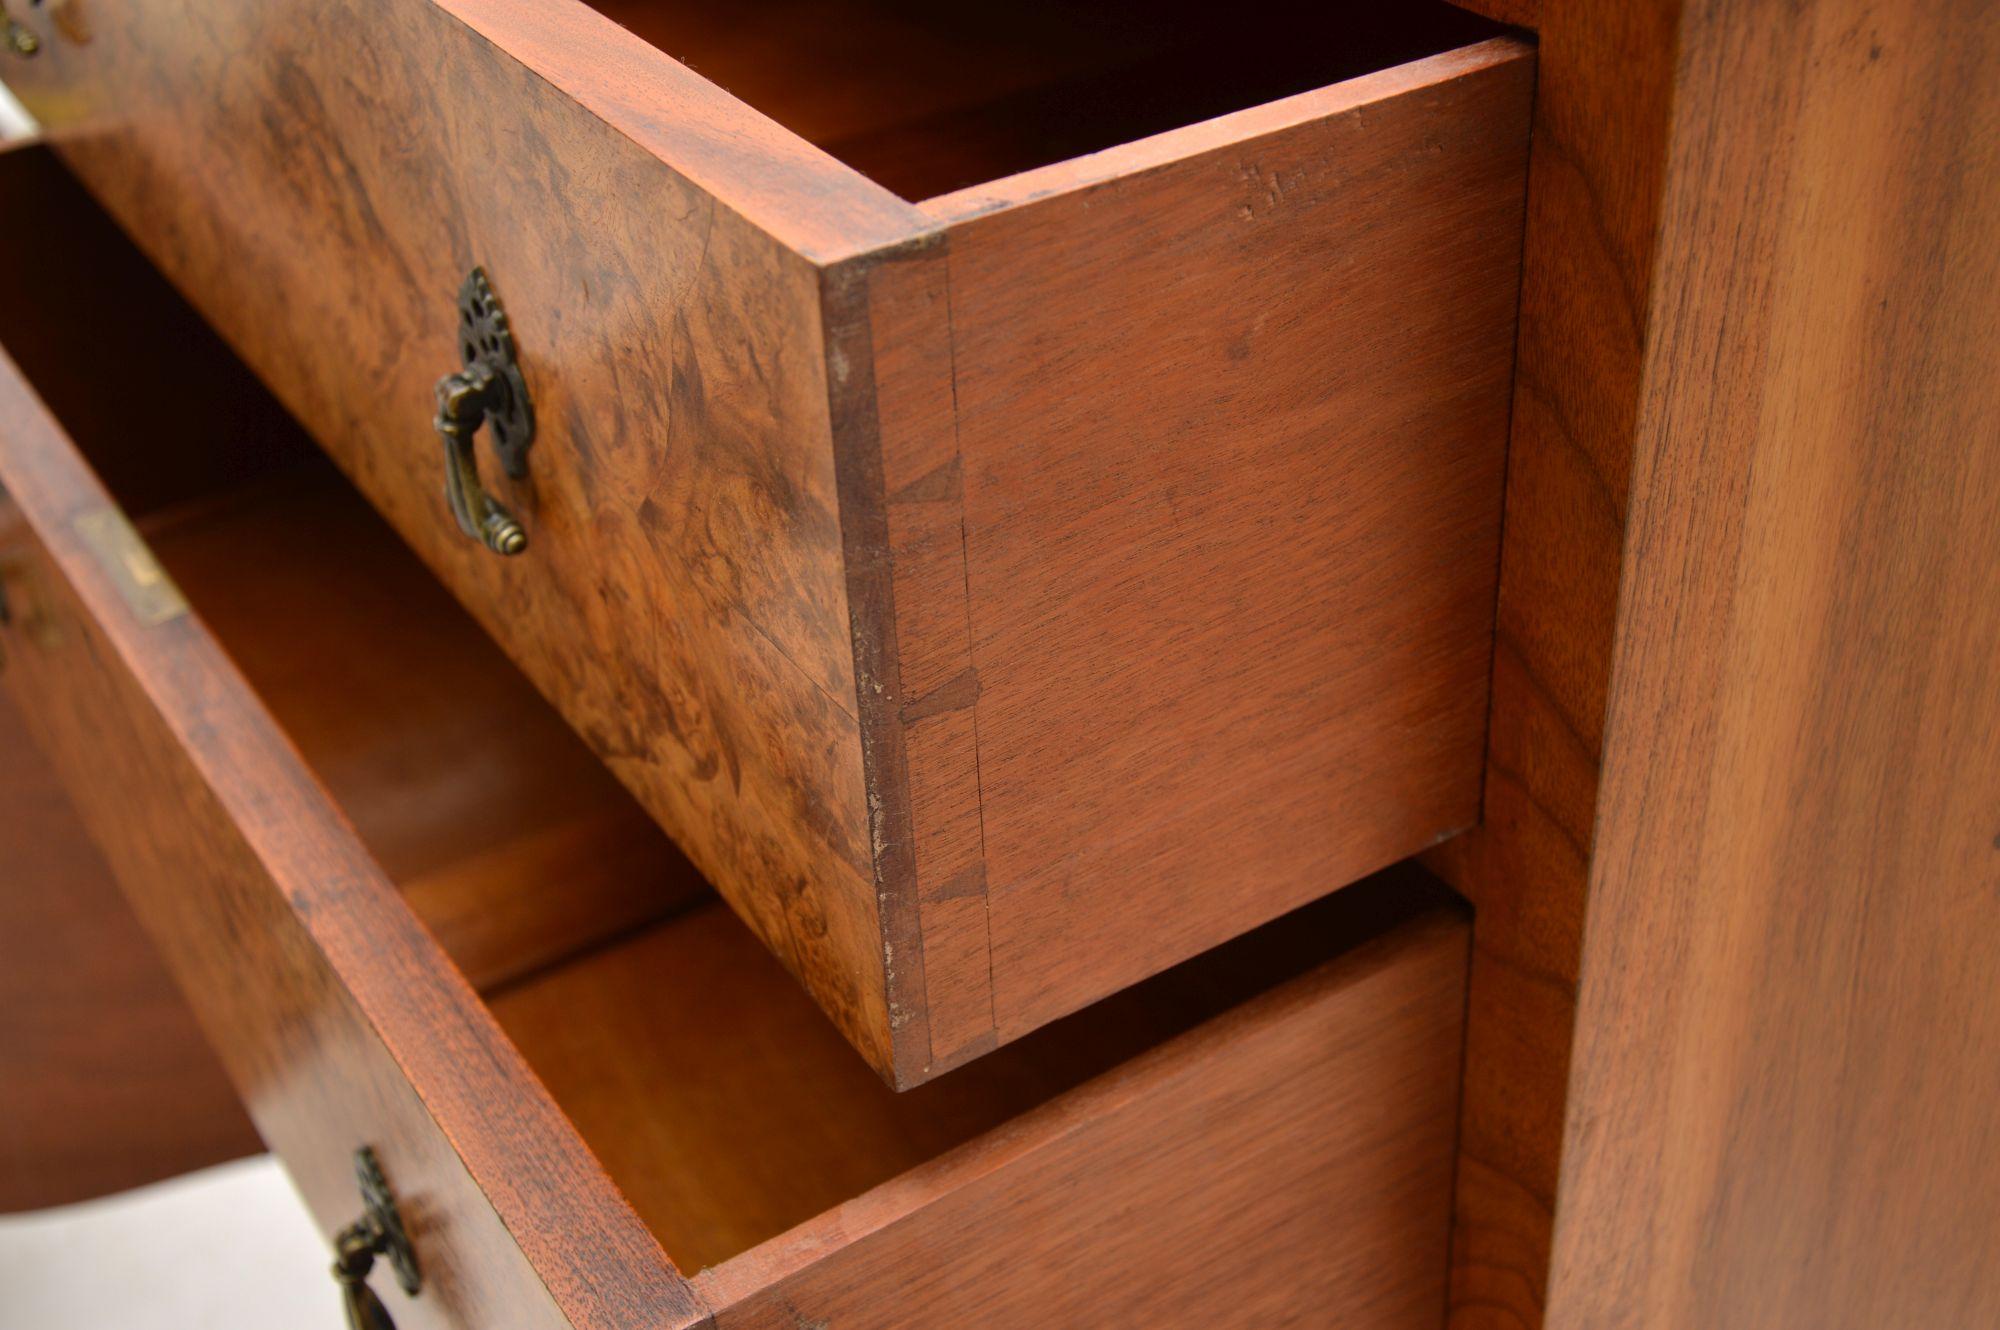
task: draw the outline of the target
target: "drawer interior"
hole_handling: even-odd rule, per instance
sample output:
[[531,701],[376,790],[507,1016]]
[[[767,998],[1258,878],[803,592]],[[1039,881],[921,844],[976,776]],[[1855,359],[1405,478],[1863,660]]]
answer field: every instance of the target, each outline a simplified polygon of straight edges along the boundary
[[[675,1262],[686,1273],[718,1265],[981,1136],[1052,1098],[1437,903],[1444,893],[1414,869],[1393,870],[999,1050],[958,1072],[903,1095],[891,1092],[375,514],[49,159],[13,157],[0,172],[7,204],[0,236],[41,256],[0,276],[0,335],[87,458],[419,916],[434,930]],[[120,409],[107,409],[103,365],[121,368]]]
[[1021,0],[1008,4],[937,5],[901,0],[590,0],[594,7],[818,147],[907,199],[918,201],[1480,41],[1502,28],[1444,3],[1364,3],[1354,0],[1233,7],[1168,0]]

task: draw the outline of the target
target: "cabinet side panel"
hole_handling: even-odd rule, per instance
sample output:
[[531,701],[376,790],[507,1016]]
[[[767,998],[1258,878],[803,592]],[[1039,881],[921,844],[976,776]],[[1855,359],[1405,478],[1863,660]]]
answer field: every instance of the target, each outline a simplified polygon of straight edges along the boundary
[[2000,668],[2000,11],[1985,0],[1836,0],[1814,4],[1691,3],[1682,28],[1610,699],[1548,1307],[1550,1325],[1601,1330],[1655,1326],[1967,1327],[2000,1325],[2000,1121],[1993,1102],[2000,1051]]

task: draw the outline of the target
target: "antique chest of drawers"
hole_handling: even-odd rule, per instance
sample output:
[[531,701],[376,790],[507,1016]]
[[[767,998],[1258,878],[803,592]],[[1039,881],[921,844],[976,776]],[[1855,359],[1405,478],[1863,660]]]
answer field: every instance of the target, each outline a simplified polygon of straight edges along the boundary
[[[0,1210],[76,1199],[269,1145],[325,1230],[351,1324],[447,1327],[1366,1327],[1896,1330],[2000,1325],[2000,1052],[2000,804],[2000,9],[1987,0],[1487,0],[1242,5],[844,0],[0,0],[0,76],[40,123],[0,156]],[[171,1233],[175,1254],[230,1272],[206,1234]]]
[[330,1233],[377,1198],[350,1257],[404,1325],[772,1325],[1434,1323],[1441,1303],[1467,962],[1465,918],[1407,858],[1479,817],[1533,62],[1530,45],[1449,7],[1279,15],[1254,34],[1213,14],[1051,4],[952,16],[888,2],[757,7],[520,2],[74,3],[12,19],[15,87],[53,145],[0,156],[1,240],[39,260],[0,281],[0,547],[6,687],[246,1102]]

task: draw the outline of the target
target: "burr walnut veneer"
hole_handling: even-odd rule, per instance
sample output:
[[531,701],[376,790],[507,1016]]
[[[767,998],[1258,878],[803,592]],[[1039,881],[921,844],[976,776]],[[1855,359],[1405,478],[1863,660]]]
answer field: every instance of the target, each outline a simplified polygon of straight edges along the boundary
[[[1486,20],[1438,5],[1340,5],[1220,15],[1192,5],[912,6],[877,0],[770,6],[461,0],[318,4],[190,0],[27,13],[43,49],[7,72],[67,163],[287,406],[886,1078],[910,1086],[1463,828],[1478,815],[1533,59]],[[524,524],[527,549],[506,559],[462,538],[446,510],[430,388],[459,365],[453,297],[470,267],[483,265],[510,320],[540,428],[518,479],[486,460],[486,481]]]

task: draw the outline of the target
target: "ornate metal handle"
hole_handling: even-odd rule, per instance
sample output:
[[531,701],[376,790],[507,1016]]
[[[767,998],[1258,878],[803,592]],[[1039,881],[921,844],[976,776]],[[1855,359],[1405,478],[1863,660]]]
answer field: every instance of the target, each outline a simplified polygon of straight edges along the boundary
[[390,1189],[372,1150],[365,1146],[356,1152],[354,1162],[365,1211],[360,1219],[341,1231],[335,1240],[336,1260],[331,1270],[342,1289],[346,1319],[351,1330],[394,1330],[394,1322],[383,1303],[366,1281],[378,1257],[387,1257],[402,1291],[414,1297],[421,1289],[421,1273]]
[[526,455],[535,431],[532,405],[515,357],[512,331],[482,268],[474,268],[464,281],[458,300],[460,343],[464,368],[441,379],[436,386],[437,412],[435,425],[444,445],[447,499],[461,531],[500,555],[519,555],[527,546],[527,536],[520,522],[487,493],[480,482],[474,446],[476,434],[484,424],[507,474],[518,479],[526,476]]

